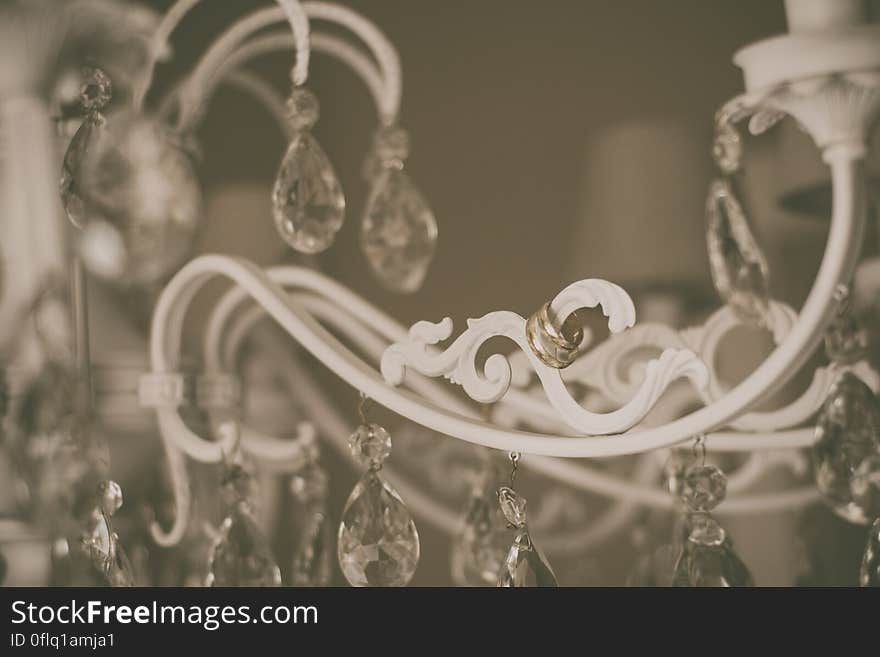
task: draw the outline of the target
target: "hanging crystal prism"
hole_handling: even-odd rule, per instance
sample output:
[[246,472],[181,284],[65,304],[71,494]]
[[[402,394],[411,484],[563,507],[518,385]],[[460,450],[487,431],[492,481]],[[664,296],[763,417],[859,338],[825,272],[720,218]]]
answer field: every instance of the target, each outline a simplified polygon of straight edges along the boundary
[[813,448],[814,474],[817,486],[829,506],[844,519],[857,524],[867,524],[880,514],[880,503],[874,482],[880,469],[880,406],[872,390],[852,372],[843,372],[831,389],[819,416],[816,428],[817,440]]
[[83,228],[87,216],[86,204],[79,192],[78,178],[80,169],[96,131],[104,126],[105,121],[101,112],[111,100],[112,86],[110,79],[104,72],[96,68],[85,68],[82,73],[84,81],[80,96],[80,104],[86,115],[70,142],[62,160],[62,173],[60,183],[60,190],[62,205],[68,218],[76,227]]
[[880,518],[877,518],[872,525],[869,532],[867,543],[860,568],[859,583],[861,587],[880,587]]
[[673,573],[673,586],[680,587],[753,587],[753,580],[747,568],[735,552],[731,543],[725,532],[709,514],[696,514],[690,521],[693,529],[680,554]]
[[89,518],[89,523],[82,537],[82,544],[96,568],[106,580],[109,585],[115,587],[129,587],[134,585],[134,573],[130,562],[117,534],[112,529],[111,518],[122,505],[123,501],[121,488],[116,482],[108,480],[99,483],[99,500]]
[[508,522],[515,528],[516,534],[499,572],[497,586],[502,587],[558,587],[557,579],[544,554],[533,543],[527,527],[526,500],[506,485],[498,489],[498,499],[501,510]]
[[352,586],[406,586],[412,578],[419,562],[420,548],[418,532],[406,506],[395,489],[378,474],[391,449],[391,439],[386,430],[377,424],[362,424],[352,435],[349,442],[353,455],[368,468],[351,493],[344,508],[337,536],[337,556],[343,574]]
[[233,587],[276,587],[281,585],[281,575],[268,543],[254,518],[250,501],[253,495],[253,483],[250,474],[240,465],[229,465],[224,473],[222,486],[224,499],[229,509],[228,514],[220,526],[218,536],[211,550],[206,586]]
[[311,587],[328,586],[332,580],[333,566],[334,529],[327,506],[328,481],[326,473],[319,463],[317,445],[313,444],[309,448],[311,453],[304,468],[291,477],[290,488],[293,495],[303,508],[304,519],[291,564],[290,582],[292,586]]
[[313,254],[326,250],[333,242],[344,221],[345,199],[336,174],[326,154],[312,135],[310,129],[318,119],[319,105],[314,95],[306,89],[295,88],[287,104],[290,120],[296,131],[280,165],[272,194],[273,214],[276,227],[283,240],[294,249],[302,253]]
[[711,276],[721,298],[743,319],[750,322],[765,325],[769,307],[768,279],[769,271],[766,260],[749,228],[745,214],[734,192],[729,179],[723,178],[714,181],[710,186],[706,207],[707,217],[706,234]]
[[831,361],[840,365],[850,365],[866,357],[868,349],[868,333],[858,320],[853,312],[848,288],[842,286],[838,291],[842,293],[837,310],[825,333],[824,339],[825,353]]
[[748,569],[735,552],[731,541],[722,527],[709,513],[725,499],[727,484],[725,474],[717,466],[700,463],[688,468],[684,476],[679,496],[689,511],[676,531],[687,537],[683,542],[673,571],[672,584],[678,587],[751,587],[753,583]]
[[499,572],[511,545],[511,535],[505,519],[498,505],[496,494],[498,483],[490,466],[473,488],[465,508],[461,527],[453,538],[450,559],[452,579],[459,586],[476,587],[497,585]]
[[408,133],[397,127],[384,127],[376,134],[370,162],[374,162],[372,177],[372,188],[367,202],[361,229],[361,245],[371,270],[381,284],[392,292],[412,293],[421,288],[435,253],[438,229],[436,220],[424,197],[404,171],[404,163],[409,151]]

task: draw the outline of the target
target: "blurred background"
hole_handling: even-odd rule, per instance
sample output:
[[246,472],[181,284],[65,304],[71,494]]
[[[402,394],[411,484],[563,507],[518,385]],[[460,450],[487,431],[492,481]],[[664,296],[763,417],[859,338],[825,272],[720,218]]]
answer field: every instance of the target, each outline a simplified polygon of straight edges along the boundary
[[[737,48],[786,30],[782,3],[763,0],[636,0],[439,2],[435,0],[346,1],[375,22],[399,49],[405,75],[401,124],[411,132],[412,152],[406,167],[432,206],[440,231],[436,258],[420,293],[407,297],[386,292],[371,278],[357,243],[357,228],[368,190],[360,169],[378,120],[366,89],[348,70],[316,53],[308,83],[321,102],[321,117],[314,131],[336,168],[347,197],[347,221],[332,248],[310,261],[403,323],[452,317],[457,325],[493,310],[510,309],[526,316],[574,279],[597,277],[620,283],[634,296],[640,321],[655,319],[683,326],[694,323],[720,304],[711,284],[705,246],[705,194],[714,170],[710,156],[714,111],[742,90],[742,76],[731,60]],[[278,127],[252,99],[226,87],[215,96],[197,136],[206,211],[194,252],[236,253],[263,265],[299,261],[278,237],[271,219],[270,190],[287,143]],[[766,136],[746,139],[744,186],[748,216],[770,263],[772,296],[799,308],[811,286],[824,246],[828,225],[827,172],[808,137],[788,119]],[[802,538],[822,557],[812,576],[817,584],[855,584],[865,530],[845,525],[819,506],[803,512],[747,518],[721,516],[759,585],[792,585],[804,572]],[[142,367],[151,294],[120,293],[94,280],[92,353],[99,366],[137,370]],[[164,485],[158,441],[149,416],[99,392],[99,402],[120,430],[112,448],[114,465],[134,506],[152,504]],[[639,515],[640,522],[580,555],[549,556],[563,585],[621,585],[628,579],[648,531],[667,532],[673,514],[658,519]],[[174,58],[157,70],[155,101],[195,64],[200,54],[233,18],[268,3],[257,0],[207,3],[187,17],[173,38]],[[448,537],[416,518],[422,538],[422,557],[413,585],[449,585]],[[747,374],[771,347],[768,336],[749,334],[727,346],[730,383]],[[358,473],[328,449],[324,451],[332,483],[332,508],[337,517]],[[357,396],[343,383],[310,362],[328,397],[354,422]],[[186,353],[198,358],[204,312],[222,287],[199,296],[188,319]],[[280,89],[288,88],[290,55],[261,57],[251,65]],[[608,501],[577,494],[575,522],[587,525]],[[538,497],[557,485],[529,475],[527,457],[521,474],[525,493]],[[865,255],[877,254],[877,233],[872,227]],[[880,172],[876,138],[870,165],[872,177]],[[379,413],[394,434],[402,421]],[[272,543],[278,552],[287,549],[283,530]],[[164,0],[144,3],[161,13],[171,4]]]

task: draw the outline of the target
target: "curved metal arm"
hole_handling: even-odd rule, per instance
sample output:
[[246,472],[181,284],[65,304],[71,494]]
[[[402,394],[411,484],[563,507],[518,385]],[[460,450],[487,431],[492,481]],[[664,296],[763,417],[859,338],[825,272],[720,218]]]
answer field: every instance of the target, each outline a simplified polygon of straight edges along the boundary
[[[170,36],[183,19],[202,0],[178,0],[165,14],[152,38],[151,49],[151,57],[146,66],[143,78],[134,88],[132,103],[136,112],[141,110],[147,93],[152,83],[156,65],[168,52]],[[295,60],[291,75],[294,85],[302,85],[307,79],[309,63],[309,23],[308,18],[299,0],[275,0],[280,7],[280,11],[290,24],[295,42]]]

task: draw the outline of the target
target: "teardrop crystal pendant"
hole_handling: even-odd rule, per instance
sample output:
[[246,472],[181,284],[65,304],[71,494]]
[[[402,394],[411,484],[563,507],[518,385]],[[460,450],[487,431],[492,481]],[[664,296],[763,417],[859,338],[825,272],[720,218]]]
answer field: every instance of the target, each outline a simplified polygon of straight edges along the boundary
[[85,159],[96,132],[104,126],[105,120],[100,111],[111,101],[112,85],[110,79],[102,70],[94,68],[87,68],[82,71],[83,81],[80,97],[80,104],[86,116],[69,143],[62,160],[62,172],[60,182],[60,191],[62,206],[68,218],[75,226],[82,228],[85,223],[87,208],[79,190],[78,179],[80,168]]
[[453,538],[450,558],[452,578],[456,585],[470,587],[497,586],[499,572],[511,545],[511,535],[500,509],[496,497],[497,484],[492,478],[479,483],[473,489],[466,505],[461,528]]
[[333,572],[333,563],[334,527],[329,515],[322,513],[315,513],[309,519],[300,536],[299,543],[291,564],[290,582],[292,586],[303,587],[322,587],[329,586],[332,580]]
[[273,215],[277,230],[284,241],[294,249],[302,253],[313,254],[324,251],[331,245],[344,222],[345,200],[338,178],[326,154],[312,135],[310,129],[318,117],[318,100],[307,90],[299,88],[294,90],[288,102],[289,117],[296,131],[281,163],[272,193]]
[[98,491],[99,495],[98,502],[91,513],[86,529],[81,538],[82,544],[95,567],[111,587],[129,587],[134,585],[134,576],[131,564],[117,534],[112,530],[111,518],[122,505],[123,500],[121,488],[116,482],[108,480],[99,483]]
[[862,380],[850,372],[844,372],[832,387],[819,416],[816,429],[817,441],[813,448],[814,474],[817,486],[829,506],[844,519],[857,524],[867,524],[880,515],[880,496],[874,493],[875,470],[880,469],[876,458],[880,448],[880,404],[871,390]]
[[711,183],[706,207],[707,219],[707,246],[712,278],[719,295],[743,320],[764,326],[769,310],[768,276],[769,272],[766,260],[749,228],[745,213],[735,195],[729,180],[723,177]]
[[419,536],[409,511],[397,492],[379,474],[379,469],[391,450],[390,436],[380,425],[371,424],[360,426],[350,439],[350,446],[355,457],[368,468],[351,493],[343,511],[337,537],[337,554],[340,568],[351,586],[406,586],[412,578],[418,565],[420,553]]
[[300,529],[296,547],[291,561],[290,582],[292,586],[307,587],[321,587],[330,585],[333,576],[334,528],[327,506],[328,479],[326,473],[318,461],[319,455],[317,444],[313,442],[305,447],[309,454],[307,466],[291,477],[290,490],[302,509],[303,520],[300,524]]
[[735,552],[732,544],[723,528],[707,513],[695,513],[689,519],[691,531],[687,541],[683,545],[673,573],[673,587],[753,587],[753,581],[748,569]]
[[372,188],[367,203],[361,228],[361,244],[371,271],[385,288],[398,293],[413,293],[422,286],[435,253],[438,231],[436,220],[424,197],[403,170],[405,160],[408,154],[408,138],[402,129],[393,127],[381,129],[375,138],[373,158],[380,164],[372,179]]
[[688,510],[676,532],[684,538],[674,569],[672,579],[673,586],[684,587],[748,587],[753,585],[751,574],[735,552],[732,544],[725,531],[709,513],[725,499],[727,486],[726,476],[718,467],[700,462],[691,466],[685,472],[678,495]]
[[860,570],[859,583],[861,587],[880,587],[880,517],[874,521],[869,532],[868,540],[863,557]]
[[497,587],[558,587],[557,579],[545,556],[533,543],[526,524],[526,500],[507,486],[499,488],[498,499],[502,512],[507,520],[516,530],[516,534],[499,572],[497,582]]
[[224,499],[230,508],[227,516],[221,525],[209,558],[209,572],[206,582],[206,586],[225,587],[276,587],[281,585],[280,571],[272,555],[271,548],[253,516],[250,502],[252,483],[250,475],[240,465],[230,465],[224,474],[222,487]]

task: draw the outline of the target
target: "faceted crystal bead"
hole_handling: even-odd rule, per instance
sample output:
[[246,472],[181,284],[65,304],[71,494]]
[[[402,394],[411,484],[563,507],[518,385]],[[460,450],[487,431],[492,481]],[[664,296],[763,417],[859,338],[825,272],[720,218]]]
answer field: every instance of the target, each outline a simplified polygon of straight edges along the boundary
[[527,503],[526,499],[507,486],[503,486],[498,491],[498,499],[501,510],[507,520],[512,526],[520,528],[526,524],[526,509]]
[[97,114],[85,118],[69,143],[62,160],[62,168],[59,188],[62,206],[69,220],[75,226],[81,228],[85,225],[88,214],[87,205],[80,192],[80,169],[96,132],[103,129],[103,119]]
[[375,182],[368,201],[361,230],[361,243],[368,263],[376,278],[389,290],[400,293],[413,293],[421,287],[435,252],[438,230],[436,220],[424,197],[413,184],[405,172],[397,168],[388,168]]
[[250,587],[275,587],[281,585],[281,575],[267,541],[251,514],[247,503],[239,502],[232,509],[221,525],[218,538],[212,549],[209,564],[208,586]]
[[110,480],[106,480],[99,485],[100,499],[100,505],[105,514],[112,517],[118,509],[123,505],[123,497],[121,487],[114,481]]
[[380,163],[385,167],[401,168],[404,161],[408,158],[410,150],[410,141],[408,132],[404,129],[397,126],[386,126],[377,131],[374,137],[373,149]]
[[720,546],[726,541],[726,532],[715,519],[706,513],[698,513],[692,515],[689,521],[691,529],[688,539],[689,541],[702,546]]
[[335,172],[327,156],[309,131],[303,129],[294,136],[281,163],[272,194],[274,220],[279,233],[286,243],[299,252],[313,254],[323,251],[331,245],[344,220],[345,199]]
[[707,201],[707,244],[711,274],[716,288],[722,298],[742,319],[754,323],[763,324],[769,309],[768,280],[769,271],[765,258],[751,232],[744,212],[728,180],[720,178],[711,184]]
[[352,492],[344,509],[337,539],[338,559],[342,572],[352,586],[404,586],[409,583],[417,568],[420,552],[419,537],[414,523],[407,508],[396,491],[372,469],[365,473]]
[[354,457],[364,466],[376,469],[380,468],[391,452],[392,446],[390,434],[381,426],[377,424],[361,424],[349,439],[349,446]]
[[497,585],[498,573],[511,545],[511,533],[496,501],[493,486],[476,487],[470,497],[466,506],[462,526],[453,539],[451,551],[451,569],[453,579],[458,586],[476,587]]
[[720,126],[716,131],[713,146],[713,158],[721,171],[728,175],[734,173],[739,169],[742,155],[742,142],[738,131],[732,125],[725,123]]
[[310,90],[299,87],[293,90],[286,103],[287,114],[292,126],[297,130],[306,130],[310,128],[317,122],[320,112],[320,106],[317,98]]
[[519,529],[509,550],[506,558],[502,564],[498,578],[498,587],[558,587],[557,579],[552,569],[543,554],[532,542],[527,529],[523,527]]
[[297,548],[292,559],[290,580],[291,586],[306,587],[322,587],[327,586],[331,583],[333,572],[333,555],[334,529],[328,514],[321,512],[312,514],[307,521],[299,539]]
[[88,113],[104,109],[110,102],[112,95],[112,84],[110,78],[99,68],[88,67],[83,70],[83,83],[80,93],[80,101],[82,109]]
[[834,362],[844,365],[854,363],[866,356],[868,348],[868,333],[853,316],[850,312],[846,311],[839,314],[833,319],[825,333],[824,342],[827,356]]
[[867,543],[863,557],[860,570],[859,583],[861,587],[880,587],[880,517],[874,521],[870,529]]
[[[872,486],[864,484],[870,483],[873,459],[880,450],[880,406],[870,388],[860,379],[850,372],[844,372],[833,386],[819,416],[816,429],[817,439],[813,449],[814,474],[818,488],[831,508],[839,515],[849,521],[860,524],[867,524],[880,513],[880,509],[874,507],[877,496],[871,493]],[[855,483],[857,497],[852,496]],[[871,504],[867,508],[861,504]]]
[[134,585],[134,573],[130,562],[116,534],[112,532],[107,516],[100,507],[96,507],[91,514],[85,531],[82,537],[82,544],[97,570],[103,575],[110,586],[117,587],[129,587]]
[[752,577],[744,563],[738,557],[729,541],[725,541],[720,545],[705,546],[689,540],[683,548],[676,564],[673,576],[673,587],[753,587]]
[[[71,220],[81,228],[77,246],[85,265],[92,273],[120,285],[153,283],[168,274],[181,263],[189,252],[202,214],[201,190],[190,159],[177,138],[155,120],[129,114],[114,115],[100,131],[89,127],[91,119],[87,119],[69,147],[62,180],[62,196],[67,198],[66,207]],[[80,132],[89,129],[89,133],[79,142]],[[78,167],[72,164],[79,158]]]
[[726,494],[727,479],[723,472],[718,468],[712,465],[698,465],[690,467],[686,472],[682,484],[683,484],[680,495],[683,502],[693,511],[703,512],[712,510],[722,502]]
[[290,483],[290,490],[299,503],[306,505],[310,505],[323,502],[326,498],[328,490],[328,478],[324,469],[317,464],[311,464],[291,476]]

